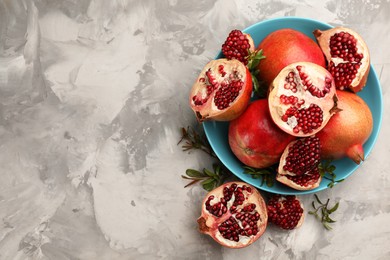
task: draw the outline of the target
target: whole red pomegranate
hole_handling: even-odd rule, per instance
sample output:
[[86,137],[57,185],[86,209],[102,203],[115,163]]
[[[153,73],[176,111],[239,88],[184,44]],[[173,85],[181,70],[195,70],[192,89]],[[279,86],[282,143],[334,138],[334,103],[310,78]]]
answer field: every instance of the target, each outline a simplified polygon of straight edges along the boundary
[[350,158],[357,164],[364,160],[364,152],[363,145],[367,140],[371,134],[373,127],[373,121],[372,114],[368,106],[362,98],[355,94],[350,92],[337,90],[338,102],[338,106],[341,110],[330,119],[328,123],[317,135],[320,140],[322,145],[321,154],[322,158],[334,159],[338,159],[346,156]]
[[248,107],[242,115],[236,119],[230,122],[228,136],[229,144],[233,152],[240,161],[246,165],[257,168],[263,168],[268,167],[278,162],[284,149],[295,137],[289,135],[278,128],[272,120],[269,113],[268,102],[266,99],[261,99],[250,103]]
[[300,138],[290,143],[286,148],[281,157],[276,178],[276,180],[296,190],[310,190],[318,187],[322,179],[318,167],[320,163],[320,153],[321,147],[319,138],[315,136],[310,136],[312,137]]
[[259,72],[259,80],[264,82],[268,86],[283,68],[292,63],[304,61],[315,63],[323,67],[326,65],[323,53],[317,43],[309,37],[301,32],[291,29],[281,29],[273,32],[264,38],[258,46],[258,49],[262,49],[266,59],[261,61],[258,66]]
[[357,92],[362,90],[366,83],[370,68],[370,58],[368,48],[366,44],[359,34],[349,28],[341,27],[337,27],[325,31],[317,30],[313,32],[321,48],[325,55],[328,62],[328,69],[333,76],[337,87],[339,90],[349,89],[356,93]]
[[192,88],[189,97],[189,103],[197,118],[201,122],[210,119],[221,121],[229,121],[238,117],[246,108],[250,100],[252,89],[252,80],[251,75],[248,69],[243,63],[236,59],[229,60],[225,59],[211,60],[203,69]]
[[269,94],[268,96],[270,113],[273,120],[282,130],[294,136],[303,137],[312,135],[320,131],[327,123],[336,110],[337,104],[337,99],[335,86],[332,75],[324,68],[316,64],[309,62],[297,62],[289,65],[282,69],[269,88]]
[[254,187],[242,182],[231,182],[224,184],[208,193],[202,203],[202,211],[201,215],[198,219],[199,228],[200,232],[210,235],[217,242],[224,246],[232,248],[241,248],[250,245],[260,237],[265,231],[268,219],[267,211],[265,202],[262,196]]

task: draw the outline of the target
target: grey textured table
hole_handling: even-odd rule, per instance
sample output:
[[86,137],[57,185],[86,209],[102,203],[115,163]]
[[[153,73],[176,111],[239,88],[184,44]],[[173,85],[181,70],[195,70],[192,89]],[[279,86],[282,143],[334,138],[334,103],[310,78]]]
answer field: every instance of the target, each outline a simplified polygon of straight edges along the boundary
[[[290,259],[390,259],[390,191],[389,128],[390,41],[390,5],[389,1],[210,1],[166,1],[42,0],[2,0],[0,6],[0,259]],[[183,189],[186,182],[179,177],[188,168],[210,167],[211,162],[201,153],[184,154],[176,143],[180,139],[179,127],[197,124],[187,102],[189,89],[203,65],[215,56],[228,32],[235,28],[242,29],[259,21],[280,16],[297,16],[313,18],[335,25],[351,27],[362,35],[370,48],[372,62],[380,78],[384,100],[384,114],[381,132],[373,151],[361,167],[349,178],[335,187],[319,193],[321,197],[340,202],[340,209],[333,214],[336,221],[332,231],[327,231],[310,215],[299,230],[284,233],[270,226],[262,238],[249,247],[239,250],[223,249],[208,237],[198,233],[196,226],[201,200],[205,193],[199,186]],[[306,208],[310,207],[313,195],[302,196]]]

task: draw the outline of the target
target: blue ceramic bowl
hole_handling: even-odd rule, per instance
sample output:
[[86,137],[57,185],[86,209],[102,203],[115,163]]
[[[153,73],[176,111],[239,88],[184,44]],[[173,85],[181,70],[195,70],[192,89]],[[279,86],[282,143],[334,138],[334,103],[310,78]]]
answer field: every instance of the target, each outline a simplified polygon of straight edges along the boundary
[[[208,121],[203,124],[207,138],[216,154],[221,161],[231,172],[244,181],[262,190],[273,193],[284,194],[293,194],[297,195],[302,194],[314,193],[328,188],[329,180],[323,179],[318,188],[307,191],[301,191],[295,190],[275,181],[273,186],[269,187],[265,184],[261,185],[261,179],[254,179],[249,175],[244,173],[243,164],[235,157],[230,148],[228,142],[228,130],[229,122],[224,122]],[[251,34],[256,46],[261,42],[264,37],[276,30],[284,28],[291,28],[300,31],[315,40],[312,32],[316,29],[326,30],[333,27],[332,26],[321,22],[305,18],[291,17],[285,17],[258,22],[242,31]],[[382,96],[380,84],[374,69],[371,65],[366,87],[358,95],[363,98],[370,108],[373,115],[374,124],[373,131],[370,137],[364,145],[365,155],[367,159],[377,139],[382,120],[383,106]],[[331,162],[336,166],[336,171],[337,179],[345,179],[350,175],[359,167],[349,157]],[[222,57],[221,52],[216,58]]]

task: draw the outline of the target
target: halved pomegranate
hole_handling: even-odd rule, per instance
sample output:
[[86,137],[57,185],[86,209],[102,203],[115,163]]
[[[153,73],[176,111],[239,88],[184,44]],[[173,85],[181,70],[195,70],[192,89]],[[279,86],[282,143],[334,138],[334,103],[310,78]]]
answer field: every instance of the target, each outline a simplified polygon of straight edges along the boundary
[[313,32],[328,62],[328,69],[334,77],[336,88],[342,90],[349,89],[356,93],[357,92],[362,90],[366,83],[370,68],[370,59],[368,47],[359,34],[349,28],[341,27],[337,27],[325,31],[317,30]]
[[232,30],[229,34],[227,38],[222,46],[222,52],[227,59],[236,59],[242,62],[246,65],[248,64],[248,59],[247,59],[250,54],[251,53],[255,51],[254,41],[253,41],[252,37],[248,34],[246,34],[241,31],[236,29],[237,30]]
[[219,59],[210,61],[203,69],[192,88],[189,97],[189,102],[192,109],[195,113],[198,120],[201,122],[205,120],[211,119],[219,121],[229,121],[238,117],[246,108],[250,100],[252,89],[252,80],[250,72],[244,64],[238,60]]
[[300,137],[304,137],[312,135],[320,131],[326,124],[331,117],[337,110],[337,100],[336,91],[332,75],[324,68],[316,64],[308,62],[298,62],[286,66],[278,75],[274,80],[270,87],[269,97],[268,95],[270,113],[273,120],[282,130],[294,136]]
[[304,220],[304,209],[303,205],[295,195],[282,196],[277,194],[277,195],[272,196],[269,200],[267,204],[267,209],[269,218],[269,222],[270,222],[283,229],[288,230],[299,228],[302,224]]
[[210,235],[215,241],[224,246],[232,248],[241,248],[250,245],[260,237],[265,231],[268,219],[267,211],[265,201],[259,192],[252,186],[242,182],[230,182],[224,184],[208,193],[202,203],[202,213],[198,220],[199,228],[200,232]]
[[276,178],[276,180],[292,188],[299,190],[310,190],[318,187],[322,178],[319,172],[320,156],[321,147],[319,138],[315,136],[302,138],[290,143],[286,148],[281,157]]

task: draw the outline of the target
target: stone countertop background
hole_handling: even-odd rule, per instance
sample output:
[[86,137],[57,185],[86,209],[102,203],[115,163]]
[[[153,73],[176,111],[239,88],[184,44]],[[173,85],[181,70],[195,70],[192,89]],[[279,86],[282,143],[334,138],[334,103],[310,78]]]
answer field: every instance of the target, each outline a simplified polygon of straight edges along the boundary
[[[389,169],[390,139],[385,136],[390,130],[389,105],[390,63],[390,2],[377,0],[321,1],[223,1],[133,0],[127,1],[77,0],[1,0],[0,6],[0,259],[290,259],[390,259],[390,184]],[[333,214],[336,221],[332,231],[326,231],[312,216],[307,216],[304,225],[298,230],[285,233],[270,226],[261,239],[249,247],[238,250],[222,248],[207,236],[198,233],[196,222],[205,191],[198,186],[183,188],[186,183],[180,176],[188,168],[210,167],[212,162],[201,153],[183,153],[177,143],[180,138],[179,127],[196,126],[195,118],[187,103],[188,91],[201,69],[218,51],[223,40],[231,29],[241,29],[265,19],[284,16],[297,16],[317,19],[331,24],[351,27],[361,34],[370,48],[372,62],[380,78],[384,101],[384,114],[381,132],[372,153],[353,175],[335,187],[318,193],[321,198],[330,198],[332,202],[340,201],[340,208]],[[309,208],[314,195],[302,196],[305,207]]]

